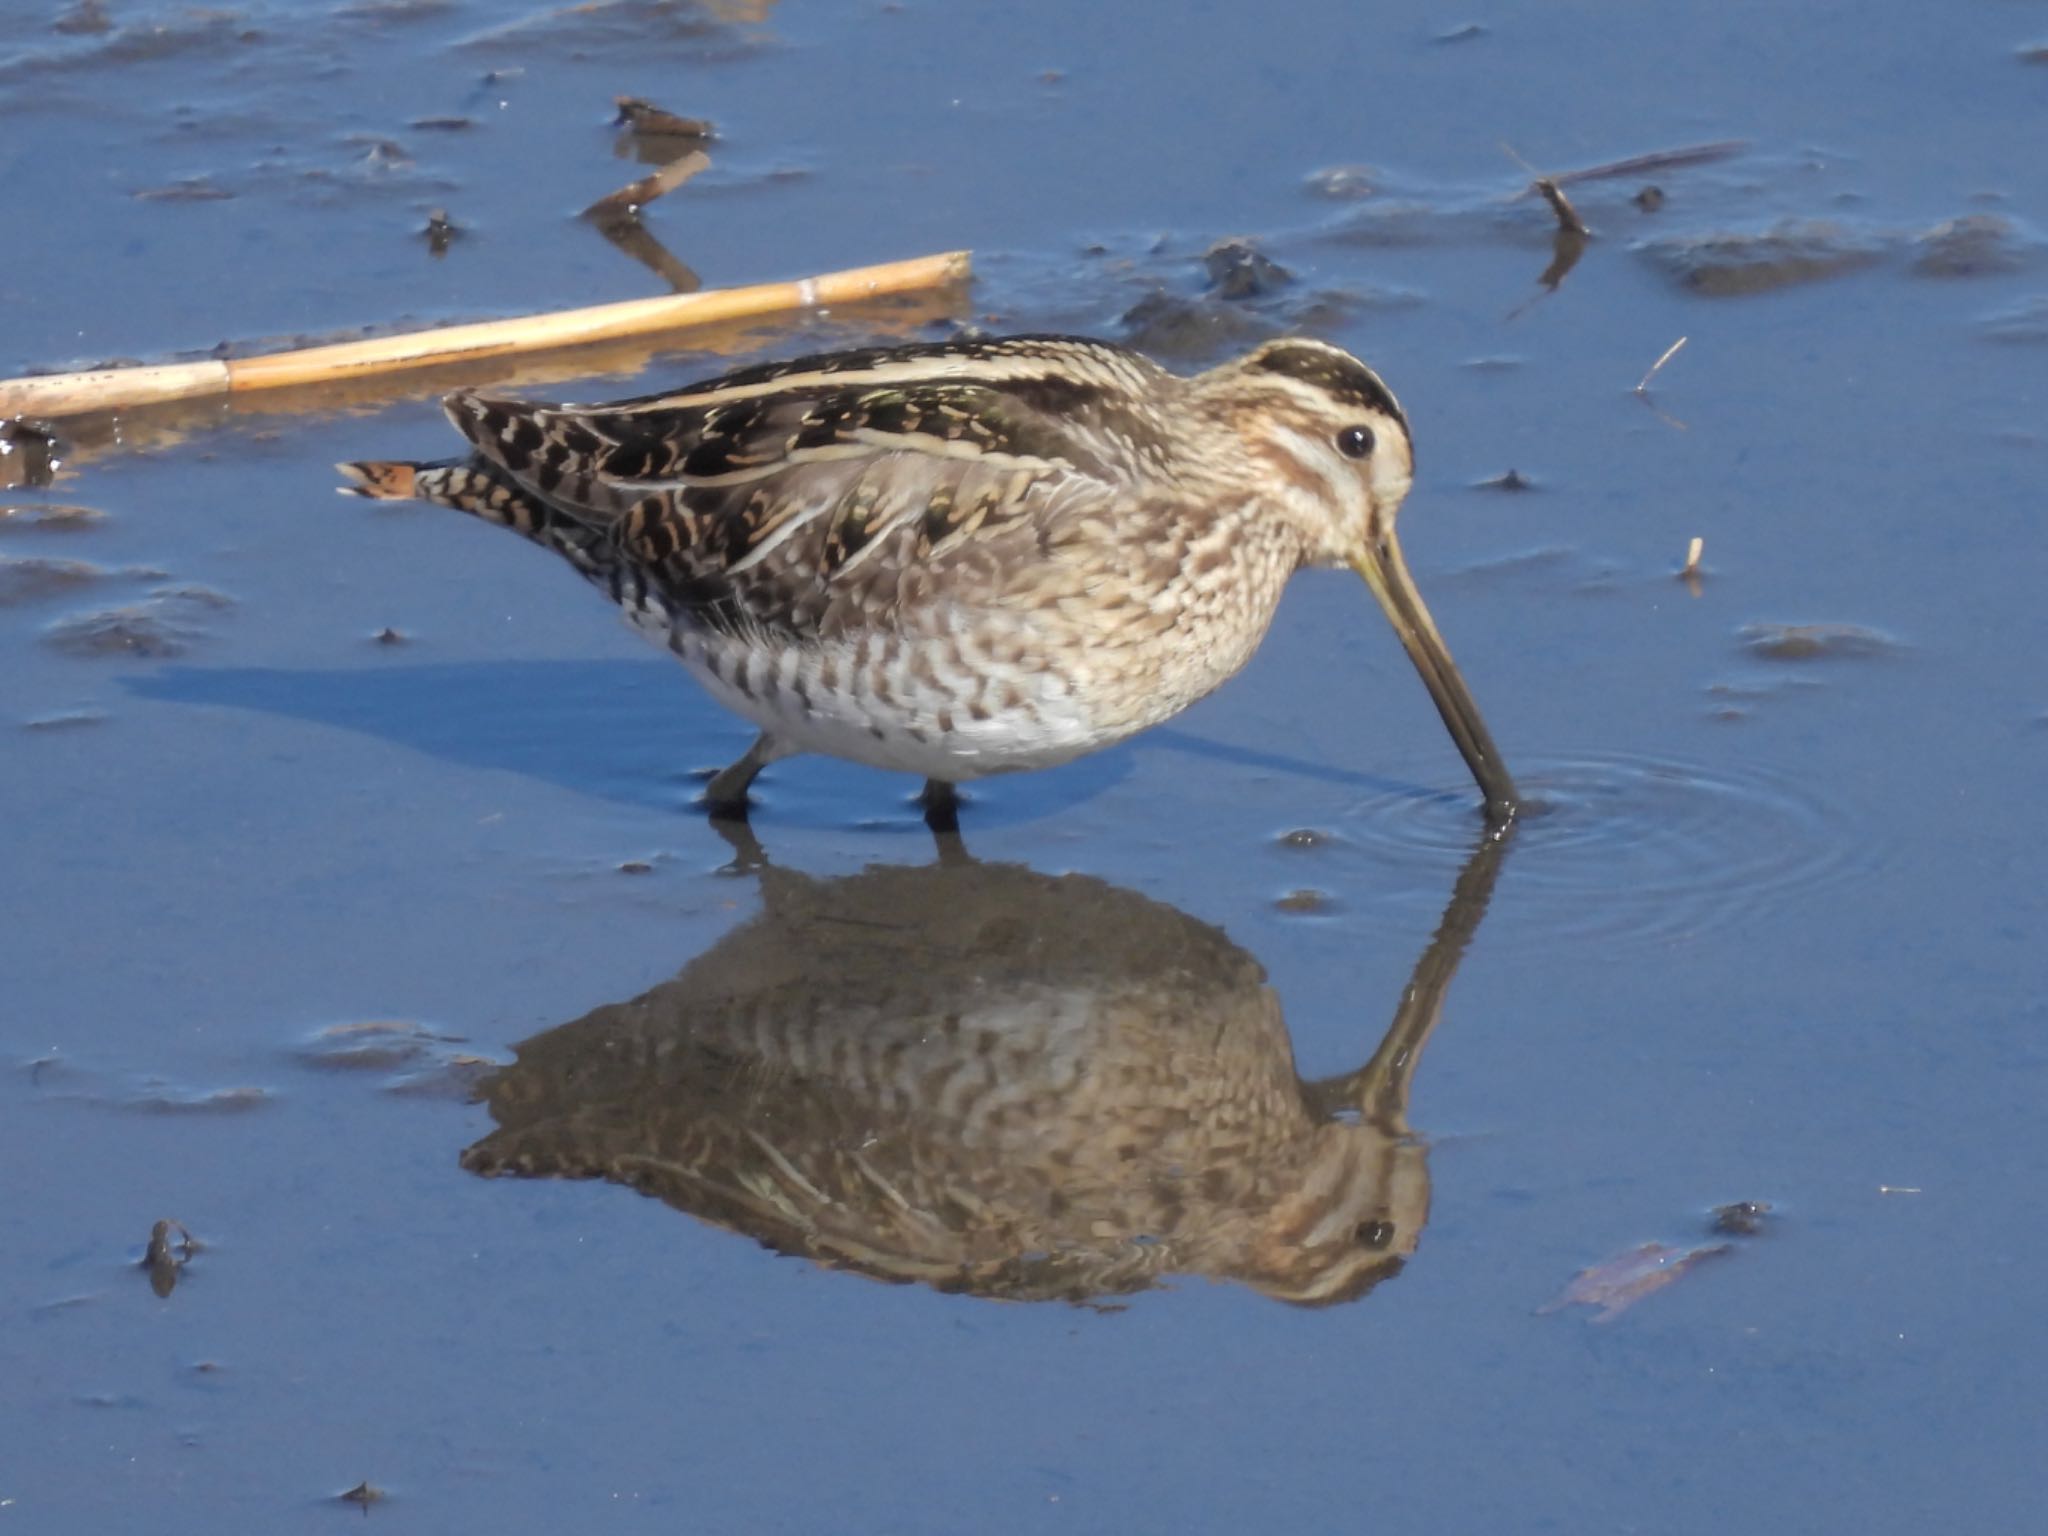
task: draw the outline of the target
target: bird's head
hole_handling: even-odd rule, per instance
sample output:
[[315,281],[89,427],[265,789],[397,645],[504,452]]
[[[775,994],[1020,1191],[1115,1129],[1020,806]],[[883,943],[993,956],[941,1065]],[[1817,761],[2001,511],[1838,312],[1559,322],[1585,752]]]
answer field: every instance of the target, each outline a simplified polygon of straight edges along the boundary
[[1395,532],[1396,517],[1413,481],[1414,459],[1407,419],[1392,392],[1371,369],[1341,348],[1306,338],[1275,340],[1190,382],[1196,395],[1224,424],[1260,474],[1268,504],[1300,534],[1305,563],[1352,567],[1363,576],[1410,656],[1484,795],[1489,819],[1501,825],[1514,817],[1516,790],[1469,692],[1409,572]]

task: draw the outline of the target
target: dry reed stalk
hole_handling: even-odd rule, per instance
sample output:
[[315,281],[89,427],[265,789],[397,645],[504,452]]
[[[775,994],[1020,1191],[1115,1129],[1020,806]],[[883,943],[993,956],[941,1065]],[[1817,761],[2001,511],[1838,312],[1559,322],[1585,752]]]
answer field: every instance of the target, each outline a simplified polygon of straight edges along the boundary
[[22,416],[51,417],[366,378],[384,374],[645,336],[695,326],[819,308],[958,284],[971,276],[971,253],[954,251],[786,282],[658,297],[435,329],[244,358],[103,369],[0,380],[0,420]]

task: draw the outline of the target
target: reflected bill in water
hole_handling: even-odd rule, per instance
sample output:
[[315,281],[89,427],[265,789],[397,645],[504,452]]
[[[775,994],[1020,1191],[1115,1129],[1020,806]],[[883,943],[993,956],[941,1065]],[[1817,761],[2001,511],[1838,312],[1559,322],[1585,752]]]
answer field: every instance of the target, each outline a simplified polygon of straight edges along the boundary
[[608,1178],[788,1254],[875,1277],[996,1299],[1094,1302],[1150,1288],[1177,1274],[1239,1282],[1287,1302],[1315,1305],[1354,1299],[1403,1266],[1429,1213],[1427,1153],[1405,1118],[1413,1074],[1463,950],[1483,914],[1509,834],[1480,840],[1377,1048],[1358,1070],[1314,1082],[1299,1078],[1280,1005],[1258,961],[1215,927],[1100,879],[960,859],[826,880],[760,866],[764,910],[658,988],[531,1038],[481,1088],[498,1128],[463,1153],[463,1167],[482,1175]]

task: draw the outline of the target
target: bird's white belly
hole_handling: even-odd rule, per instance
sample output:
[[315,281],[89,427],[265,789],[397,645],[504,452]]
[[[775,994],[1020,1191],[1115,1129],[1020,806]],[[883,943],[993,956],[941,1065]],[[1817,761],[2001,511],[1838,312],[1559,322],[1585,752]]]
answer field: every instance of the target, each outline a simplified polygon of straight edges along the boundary
[[1017,672],[993,688],[975,686],[982,680],[934,664],[919,675],[901,661],[843,655],[829,661],[822,647],[756,644],[692,627],[649,626],[717,701],[772,735],[783,754],[814,752],[950,783],[1058,765],[1130,735],[1135,726],[1108,729],[1094,719],[1067,679],[1049,671]]

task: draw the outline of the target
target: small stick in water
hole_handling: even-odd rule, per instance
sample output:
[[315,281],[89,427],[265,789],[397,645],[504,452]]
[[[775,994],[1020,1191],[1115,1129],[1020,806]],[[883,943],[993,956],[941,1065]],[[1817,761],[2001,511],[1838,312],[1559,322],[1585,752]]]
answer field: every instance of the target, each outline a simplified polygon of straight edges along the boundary
[[1689,337],[1683,335],[1659,356],[1632,391],[1639,396],[1645,396],[1652,379],[1687,343]]
[[1701,569],[1704,541],[1701,536],[1694,536],[1690,541],[1684,566],[1678,574],[1678,578],[1686,585],[1691,596],[1697,598],[1702,595]]
[[[1559,183],[1561,179],[1542,175],[1509,144],[1502,142],[1500,148],[1532,177],[1531,188],[1543,195],[1555,214],[1561,232],[1587,238],[1591,233],[1561,190]],[[1546,285],[1554,287],[1555,282]]]
[[1549,204],[1558,221],[1561,231],[1580,236],[1590,236],[1591,232],[1560,188],[1556,179],[1548,177],[1537,177],[1533,185]]
[[1750,146],[1748,140],[1723,140],[1664,151],[1653,152],[1557,175],[1552,181],[1561,185],[1705,163],[1733,156]]
[[700,150],[694,150],[680,158],[596,201],[583,211],[583,217],[601,225],[636,220],[644,207],[690,180],[710,166],[709,157]]

